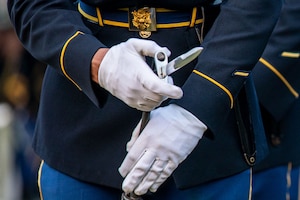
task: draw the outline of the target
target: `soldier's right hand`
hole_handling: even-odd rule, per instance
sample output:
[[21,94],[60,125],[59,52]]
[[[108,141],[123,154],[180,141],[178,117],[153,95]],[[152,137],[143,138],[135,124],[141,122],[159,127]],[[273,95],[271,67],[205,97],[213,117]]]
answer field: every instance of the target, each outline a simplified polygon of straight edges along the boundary
[[153,57],[157,51],[163,51],[170,55],[170,51],[166,47],[161,47],[153,41],[140,39],[136,39],[132,38],[127,41],[114,46],[110,48],[104,57],[100,65],[98,72],[98,79],[100,86],[104,88],[131,107],[135,108],[142,111],[149,111],[160,105],[166,98],[180,99],[183,94],[182,89],[161,79],[153,72],[145,61],[145,56]]

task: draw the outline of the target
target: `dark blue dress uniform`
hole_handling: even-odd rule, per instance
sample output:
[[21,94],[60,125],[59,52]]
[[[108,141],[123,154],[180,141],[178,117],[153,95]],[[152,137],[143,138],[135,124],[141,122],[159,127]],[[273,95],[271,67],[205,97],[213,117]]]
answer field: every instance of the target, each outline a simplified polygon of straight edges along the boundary
[[[300,161],[299,147],[300,141],[300,126],[299,122],[300,116],[300,102],[299,98],[300,90],[300,39],[299,35],[300,31],[300,25],[298,22],[300,15],[300,2],[296,0],[286,0],[283,5],[280,18],[271,36],[268,44],[262,56],[253,71],[253,75],[262,111],[263,121],[264,119],[265,129],[269,143],[270,153],[261,163],[255,166],[255,171],[259,172],[281,166],[291,163],[294,168],[299,167]],[[271,185],[265,186],[264,190],[268,192]],[[276,195],[278,192],[271,192]],[[257,182],[261,182],[258,178]],[[298,186],[298,179],[296,183]],[[287,191],[281,191],[284,193]],[[274,197],[273,199],[278,199]]]
[[[206,7],[213,2],[202,0],[179,0],[137,1],[86,0],[80,2],[94,8],[90,10],[78,6],[76,2],[65,0],[42,1],[34,0],[9,0],[8,5],[10,16],[18,34],[25,47],[38,59],[49,65],[45,74],[37,124],[33,145],[36,152],[49,166],[77,179],[101,185],[120,188],[122,179],[117,170],[126,154],[125,147],[133,129],[141,117],[141,112],[130,108],[90,80],[90,65],[93,55],[99,48],[112,46],[133,37],[141,37],[139,32],[128,31],[128,17],[120,19],[122,8],[150,6],[157,8],[157,29],[147,38],[155,41],[162,46],[167,46],[172,52],[170,60],[195,46],[199,46],[202,41],[201,30],[210,26],[201,20]],[[236,174],[250,168],[243,156],[234,110],[235,99],[246,81],[250,71],[260,57],[279,14],[281,0],[254,0],[250,1],[228,0],[222,3],[220,13],[202,43],[204,50],[197,61],[174,74],[174,83],[183,87],[184,97],[173,102],[190,111],[209,127],[207,134],[188,158],[174,173],[174,179],[178,188],[188,188],[203,183]],[[160,12],[159,8],[175,10],[175,12]],[[264,150],[263,144],[257,143],[257,149]],[[260,150],[257,157],[263,157],[265,152]]]

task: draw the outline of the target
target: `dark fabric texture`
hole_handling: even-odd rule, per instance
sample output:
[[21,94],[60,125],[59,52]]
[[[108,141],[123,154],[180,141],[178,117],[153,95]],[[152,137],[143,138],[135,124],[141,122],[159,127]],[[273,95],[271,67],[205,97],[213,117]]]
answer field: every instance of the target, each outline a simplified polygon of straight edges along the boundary
[[291,161],[294,167],[300,164],[299,146],[300,142],[300,102],[299,98],[300,90],[300,59],[299,55],[300,49],[300,37],[299,39],[300,26],[298,22],[300,15],[300,2],[296,0],[286,0],[283,5],[281,15],[271,36],[268,44],[262,56],[267,63],[263,62],[258,62],[253,72],[257,92],[263,113],[263,117],[270,149],[270,153],[266,159],[260,164],[255,167],[256,171],[285,164]]
[[[8,5],[10,16],[20,39],[32,55],[38,59],[48,64],[44,80],[37,125],[33,145],[36,152],[48,165],[68,175],[87,182],[113,187],[120,188],[122,179],[117,170],[126,154],[125,147],[133,129],[136,125],[141,116],[141,112],[130,108],[101,88],[93,84],[90,79],[90,60],[98,48],[114,45],[133,37],[139,38],[139,34],[123,28],[107,26],[101,27],[85,20],[76,9],[76,5],[73,1],[63,0],[42,1],[36,0],[9,0]],[[254,0],[250,1],[228,0],[221,5],[220,14],[215,15],[207,14],[209,23],[213,23],[202,44],[204,50],[196,61],[175,73],[173,77],[176,84],[182,86],[184,93],[183,98],[172,102],[178,104],[192,113],[207,125],[209,129],[206,134],[212,138],[204,137],[192,153],[174,173],[175,182],[179,188],[186,188],[235,174],[249,168],[243,157],[236,121],[232,105],[234,99],[244,85],[248,77],[232,75],[237,71],[247,72],[251,70],[259,58],[271,33],[279,14],[281,0]],[[193,47],[201,45],[196,32],[197,27],[183,28],[160,29],[152,34],[149,39],[156,41],[159,45],[168,47],[172,53],[170,60]],[[152,1],[154,6],[183,8],[201,4],[202,0],[196,1]],[[110,1],[109,5],[127,7],[137,3],[146,5],[147,1]],[[87,2],[105,6],[108,1],[86,1]],[[191,71],[195,70],[216,81],[213,82]],[[262,156],[267,152],[256,152]],[[217,85],[223,85],[223,89]]]

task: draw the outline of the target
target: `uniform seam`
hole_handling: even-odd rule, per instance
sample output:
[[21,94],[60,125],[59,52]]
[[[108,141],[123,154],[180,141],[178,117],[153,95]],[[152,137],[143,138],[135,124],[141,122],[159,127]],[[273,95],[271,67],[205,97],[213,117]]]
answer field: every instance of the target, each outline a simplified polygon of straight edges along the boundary
[[273,65],[263,58],[260,58],[259,61],[270,70],[279,78],[292,94],[295,98],[298,98],[299,97],[299,93],[295,90],[285,77],[276,69]]
[[212,78],[202,73],[197,70],[193,70],[193,74],[194,73],[200,76],[209,81],[224,91],[228,96],[230,100],[230,107],[232,110],[234,102],[233,96],[230,91],[229,89],[228,89],[223,85]]
[[68,46],[71,41],[80,34],[84,34],[82,32],[78,31],[68,39],[64,45],[61,52],[60,61],[60,66],[63,73],[67,79],[69,79],[80,91],[82,90],[78,84],[67,74],[64,64],[65,53]]
[[38,172],[38,185],[40,197],[41,200],[43,200],[43,196],[42,192],[41,183],[42,169],[44,164],[44,160],[42,160],[40,164],[40,166]]

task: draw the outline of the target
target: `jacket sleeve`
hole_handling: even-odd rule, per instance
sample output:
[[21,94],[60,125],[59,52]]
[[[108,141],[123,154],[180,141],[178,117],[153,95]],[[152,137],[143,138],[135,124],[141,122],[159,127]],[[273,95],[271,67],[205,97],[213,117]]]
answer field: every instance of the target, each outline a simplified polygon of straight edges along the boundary
[[284,118],[286,114],[293,105],[294,102],[299,98],[300,86],[300,40],[299,36],[300,30],[300,25],[298,21],[300,17],[300,1],[296,0],[286,0],[283,5],[281,15],[271,36],[267,46],[262,56],[256,66],[253,72],[257,92],[261,105],[272,115],[274,119],[278,121]]
[[25,48],[37,59],[46,63],[58,70],[61,74],[71,81],[77,88],[87,94],[88,97],[98,106],[99,102],[93,89],[93,85],[90,76],[90,65],[92,57],[98,49],[105,46],[94,37],[89,29],[84,24],[76,6],[75,2],[63,0],[53,0],[49,1],[29,0],[20,1],[14,0],[8,0],[8,8],[12,23],[14,24],[16,31]]
[[222,3],[219,15],[204,40],[203,45],[204,49],[198,59],[197,65],[183,86],[184,95],[182,99],[175,101],[176,103],[189,111],[199,118],[202,122],[206,124],[213,133],[217,131],[231,109],[233,108],[234,100],[247,78],[250,72],[255,65],[262,53],[278,17],[281,5],[281,0],[252,0],[254,1],[227,0]]

